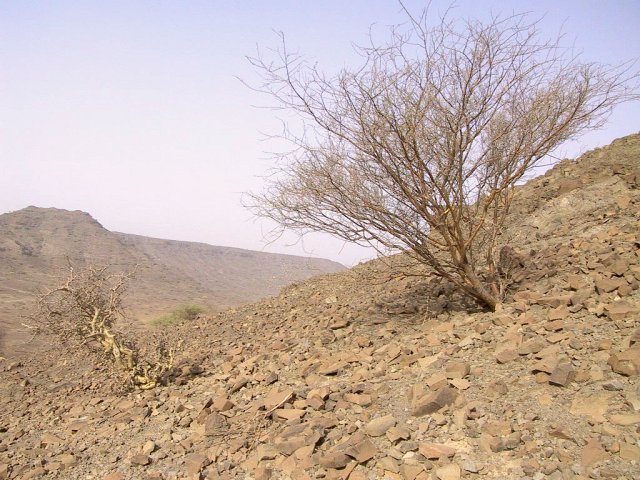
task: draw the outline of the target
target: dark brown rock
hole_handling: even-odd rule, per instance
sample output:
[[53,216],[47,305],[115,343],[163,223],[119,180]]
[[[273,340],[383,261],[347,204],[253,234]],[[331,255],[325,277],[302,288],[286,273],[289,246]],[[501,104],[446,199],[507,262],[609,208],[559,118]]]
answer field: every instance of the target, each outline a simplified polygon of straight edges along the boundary
[[132,465],[136,465],[143,466],[149,465],[151,462],[151,458],[147,455],[141,454],[140,454],[132,456],[130,461]]
[[216,436],[223,435],[228,429],[228,422],[226,418],[220,414],[215,412],[210,414],[206,417],[205,424],[205,428],[204,432],[206,436]]
[[568,364],[560,364],[553,370],[549,379],[549,383],[553,385],[560,386],[564,387],[571,382],[575,375],[574,369]]
[[452,404],[456,399],[458,394],[455,389],[449,387],[445,387],[418,398],[413,399],[411,407],[411,414],[414,416],[421,416],[436,412],[444,407]]

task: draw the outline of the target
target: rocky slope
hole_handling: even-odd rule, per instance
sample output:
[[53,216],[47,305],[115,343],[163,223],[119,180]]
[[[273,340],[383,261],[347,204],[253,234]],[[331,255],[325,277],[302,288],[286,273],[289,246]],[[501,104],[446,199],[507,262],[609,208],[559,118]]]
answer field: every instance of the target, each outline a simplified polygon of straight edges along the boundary
[[145,320],[163,314],[182,304],[198,304],[215,311],[253,301],[278,293],[281,288],[289,283],[323,273],[334,272],[344,269],[340,264],[328,260],[276,254],[196,243],[157,239],[108,231],[87,213],[49,208],[29,207],[19,211],[0,215],[0,331],[5,340],[0,346],[0,354],[6,355],[15,351],[28,350],[34,346],[28,342],[31,332],[20,324],[30,323],[21,317],[32,308],[34,290],[55,287],[58,276],[65,273],[68,259],[80,266],[90,263],[113,266],[115,270],[129,271],[137,264],[138,270],[127,296],[129,314],[134,318]]
[[396,479],[400,480],[513,479],[640,479],[640,135],[634,135],[587,154],[576,162],[566,161],[519,189],[508,233],[519,255],[518,267],[513,269],[514,289],[497,313],[480,311],[447,285],[432,278],[400,275],[403,256],[370,262],[343,273],[320,277],[288,287],[279,296],[176,327],[171,336],[184,339],[181,367],[168,387],[116,396],[96,357],[53,350],[20,362],[4,362],[0,386],[0,478],[122,479]]

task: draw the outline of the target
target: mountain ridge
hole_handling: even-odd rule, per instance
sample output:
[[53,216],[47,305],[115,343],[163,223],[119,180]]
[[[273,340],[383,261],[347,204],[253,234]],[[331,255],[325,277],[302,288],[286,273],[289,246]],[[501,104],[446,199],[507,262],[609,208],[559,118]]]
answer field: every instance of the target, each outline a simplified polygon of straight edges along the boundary
[[[130,283],[126,301],[129,313],[144,322],[182,304],[198,304],[215,311],[253,301],[279,292],[280,288],[292,282],[302,280],[314,275],[339,271],[346,267],[329,260],[253,251],[231,247],[216,246],[200,242],[176,241],[110,231],[86,211],[29,206],[23,209],[0,215],[0,327],[4,328],[4,339],[9,338],[23,321],[19,317],[27,312],[32,302],[31,291],[55,287],[56,277],[63,275],[68,262],[80,267],[87,264],[110,265],[116,271],[130,271],[138,265],[136,276]],[[31,334],[27,331],[11,345],[17,345]]]

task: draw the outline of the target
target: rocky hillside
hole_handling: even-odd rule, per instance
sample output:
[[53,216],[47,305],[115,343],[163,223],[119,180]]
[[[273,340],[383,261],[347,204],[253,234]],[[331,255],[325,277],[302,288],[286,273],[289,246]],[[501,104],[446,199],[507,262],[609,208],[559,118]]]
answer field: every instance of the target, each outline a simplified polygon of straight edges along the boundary
[[81,266],[91,262],[100,265],[113,265],[114,270],[129,271],[137,264],[139,269],[127,295],[128,313],[134,318],[144,320],[163,314],[182,304],[197,304],[215,311],[250,302],[278,293],[284,285],[319,274],[345,269],[339,264],[328,260],[267,253],[196,243],[157,239],[108,231],[87,213],[49,208],[29,207],[19,211],[0,215],[0,334],[4,339],[0,352],[5,355],[16,350],[29,349],[30,331],[20,325],[26,321],[22,316],[32,308],[34,290],[54,287],[58,278],[67,269],[67,257],[75,265]]
[[279,296],[176,327],[170,334],[184,340],[180,367],[169,385],[152,391],[115,395],[113,379],[105,378],[98,357],[55,349],[19,362],[4,362],[0,376],[0,479],[44,478],[117,480],[140,479],[349,479],[446,480],[469,479],[640,479],[640,135],[632,135],[574,161],[566,161],[519,189],[508,235],[518,254],[518,263],[511,271],[515,286],[499,312],[483,312],[447,284],[431,277],[403,276],[406,260],[401,256],[370,262],[343,273],[318,277],[286,288]]

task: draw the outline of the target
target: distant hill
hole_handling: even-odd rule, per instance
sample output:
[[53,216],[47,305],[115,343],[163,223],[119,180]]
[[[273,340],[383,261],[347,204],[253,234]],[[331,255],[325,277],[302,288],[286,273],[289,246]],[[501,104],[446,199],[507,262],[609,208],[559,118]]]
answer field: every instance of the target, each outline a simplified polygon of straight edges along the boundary
[[344,270],[343,266],[330,260],[260,252],[198,243],[158,239],[109,231],[87,213],[50,208],[31,207],[0,215],[0,343],[2,350],[18,348],[29,337],[28,331],[21,327],[22,317],[31,307],[34,290],[52,286],[66,267],[68,258],[77,266],[92,263],[113,265],[115,269],[126,271],[138,263],[139,267],[135,280],[131,283],[128,295],[128,311],[142,321],[164,313],[181,304],[198,304],[216,310],[239,305],[278,293],[283,286],[316,275]]

